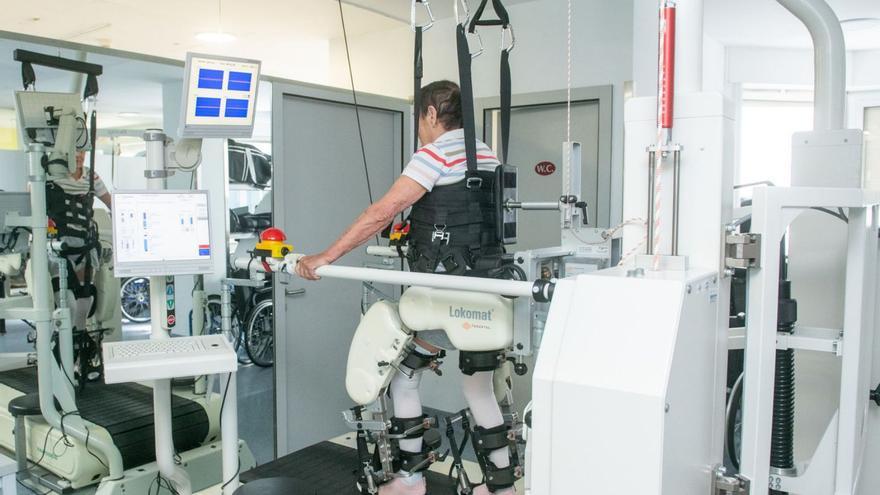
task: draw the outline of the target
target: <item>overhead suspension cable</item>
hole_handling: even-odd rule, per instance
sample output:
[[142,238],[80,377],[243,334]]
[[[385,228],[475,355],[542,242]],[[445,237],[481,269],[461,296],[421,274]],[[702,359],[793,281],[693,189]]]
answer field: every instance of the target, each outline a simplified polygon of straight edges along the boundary
[[[338,0],[338,5],[345,49],[350,82],[351,90],[357,125],[363,167],[366,183],[368,198],[371,206],[374,202],[364,140],[357,93],[354,80],[349,44],[346,27],[342,0]],[[376,243],[379,244],[378,233],[375,237]]]

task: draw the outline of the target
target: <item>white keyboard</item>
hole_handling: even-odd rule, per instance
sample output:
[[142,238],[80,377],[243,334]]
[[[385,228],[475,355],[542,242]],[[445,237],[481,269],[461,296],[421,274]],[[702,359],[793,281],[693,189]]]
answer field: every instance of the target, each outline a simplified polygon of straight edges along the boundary
[[159,340],[149,340],[103,343],[104,373],[106,383],[119,383],[173,378],[232,372],[237,371],[237,356],[229,342],[221,335],[209,335],[198,337],[181,337]]

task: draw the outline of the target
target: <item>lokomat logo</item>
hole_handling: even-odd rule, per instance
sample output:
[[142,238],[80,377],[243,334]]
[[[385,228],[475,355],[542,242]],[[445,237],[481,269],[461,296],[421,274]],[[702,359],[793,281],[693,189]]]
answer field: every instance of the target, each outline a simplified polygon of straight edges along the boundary
[[492,321],[492,316],[493,310],[485,311],[467,309],[462,307],[456,308],[449,306],[449,316],[453,318],[471,320]]

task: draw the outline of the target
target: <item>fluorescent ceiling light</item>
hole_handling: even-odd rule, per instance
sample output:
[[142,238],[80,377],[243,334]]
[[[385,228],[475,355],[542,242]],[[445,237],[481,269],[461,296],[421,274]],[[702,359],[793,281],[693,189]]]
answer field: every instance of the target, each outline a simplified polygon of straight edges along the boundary
[[120,117],[126,118],[139,117],[141,113],[137,112],[119,112],[118,115]]
[[216,32],[206,32],[198,33],[195,37],[199,40],[204,42],[213,43],[226,43],[234,41],[237,39],[234,35],[218,31]]
[[840,23],[843,29],[848,32],[862,31],[872,29],[880,28],[880,18],[870,17],[860,17],[858,18],[853,18],[841,20]]

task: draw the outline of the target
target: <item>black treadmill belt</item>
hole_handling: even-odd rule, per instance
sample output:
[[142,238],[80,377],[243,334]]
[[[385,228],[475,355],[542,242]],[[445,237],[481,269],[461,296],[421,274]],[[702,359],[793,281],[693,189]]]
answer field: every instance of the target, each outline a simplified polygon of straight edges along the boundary
[[[155,461],[155,445],[153,411],[153,394],[151,388],[133,383],[107,385],[101,382],[88,383],[76,398],[81,418],[107,429],[122,456],[124,468],[128,469]],[[201,405],[188,399],[172,395],[173,438],[176,450],[180,452],[200,446],[206,439],[209,428],[208,415]],[[26,394],[38,392],[36,366],[0,372],[0,383]]]
[[[359,463],[357,450],[327,441],[310,446],[243,473],[240,480],[244,483],[264,478],[281,477],[292,477],[303,481],[316,489],[319,495],[361,495],[356,486],[357,477],[355,471]],[[456,493],[454,481],[441,474],[431,471],[425,471],[428,488],[428,495],[451,495]]]

